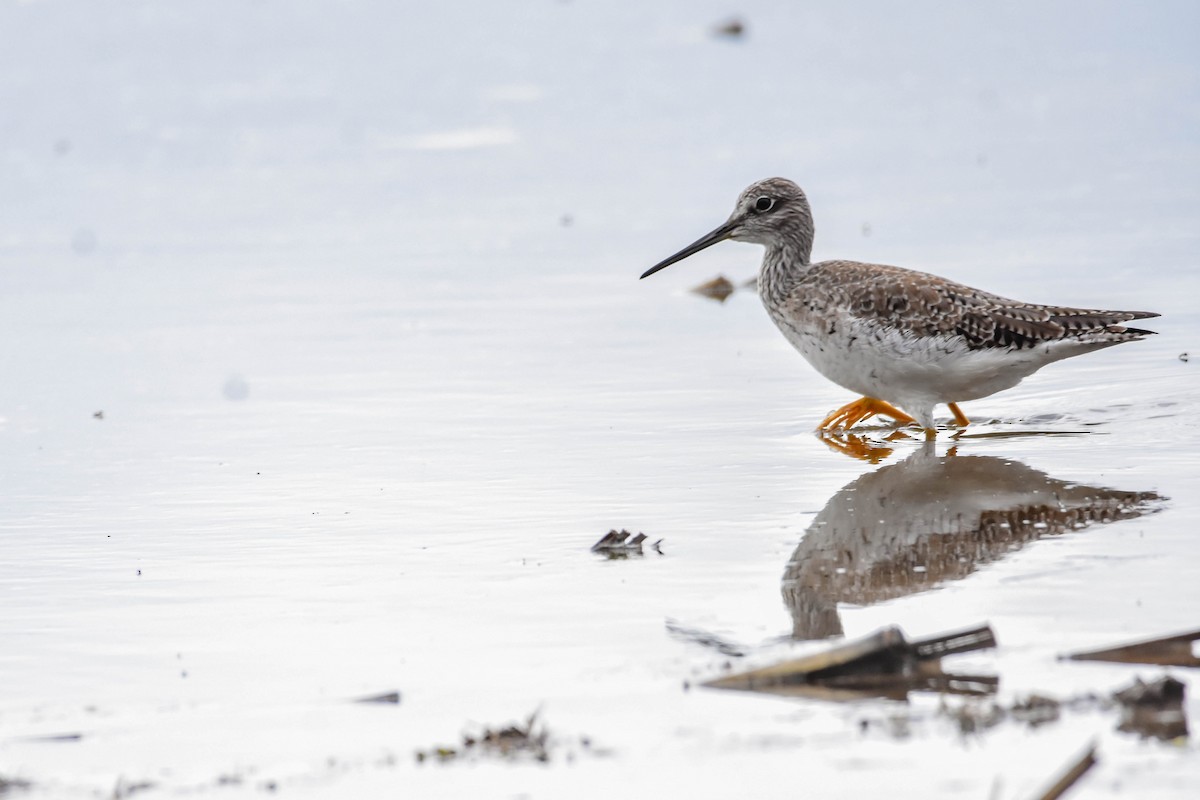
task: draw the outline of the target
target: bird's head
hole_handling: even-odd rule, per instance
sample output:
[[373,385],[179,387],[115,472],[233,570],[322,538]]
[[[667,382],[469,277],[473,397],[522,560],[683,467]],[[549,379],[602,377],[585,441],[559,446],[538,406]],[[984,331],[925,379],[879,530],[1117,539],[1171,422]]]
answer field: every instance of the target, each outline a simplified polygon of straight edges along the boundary
[[750,185],[739,196],[733,212],[725,223],[682,250],[652,267],[640,276],[644,278],[725,239],[761,244],[769,248],[798,247],[797,257],[806,263],[811,249],[813,234],[811,210],[805,194],[797,184],[784,178],[768,178]]

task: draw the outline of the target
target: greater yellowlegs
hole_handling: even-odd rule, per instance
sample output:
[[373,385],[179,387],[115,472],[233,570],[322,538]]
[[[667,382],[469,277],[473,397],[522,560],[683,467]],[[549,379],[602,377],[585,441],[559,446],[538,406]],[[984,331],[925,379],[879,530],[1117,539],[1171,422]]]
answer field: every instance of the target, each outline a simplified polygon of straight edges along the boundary
[[832,412],[817,426],[822,430],[848,428],[878,413],[902,424],[918,423],[930,438],[935,432],[934,405],[946,403],[959,426],[970,422],[956,403],[981,398],[1013,386],[1048,363],[1141,338],[1154,332],[1121,325],[1127,321],[1158,316],[1154,312],[1096,310],[1034,304],[1011,300],[925,273],[897,267],[840,260],[810,263],[814,229],[810,206],[800,186],[783,178],[769,178],[753,184],[742,192],[731,216],[718,228],[646,271],[643,278],[727,238],[766,246],[757,288],[769,314],[791,344],[825,377],[863,397]]

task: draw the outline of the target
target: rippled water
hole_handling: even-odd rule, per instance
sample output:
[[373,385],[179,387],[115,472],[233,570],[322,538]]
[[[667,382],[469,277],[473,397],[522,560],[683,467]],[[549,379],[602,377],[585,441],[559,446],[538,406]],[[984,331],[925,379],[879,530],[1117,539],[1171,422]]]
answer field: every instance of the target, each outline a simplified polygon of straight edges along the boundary
[[[0,359],[0,541],[0,779],[29,781],[29,796],[90,797],[116,793],[258,795],[271,786],[297,796],[843,796],[1026,797],[1093,740],[1102,759],[1077,796],[1189,797],[1200,776],[1195,740],[1167,744],[1117,732],[1117,713],[1082,709],[1036,729],[1014,724],[964,736],[933,694],[841,704],[704,690],[700,680],[822,646],[805,640],[899,625],[916,637],[990,621],[1001,645],[947,665],[1000,676],[999,699],[1109,692],[1162,669],[1057,661],[1059,654],[1198,627],[1199,397],[1199,352],[1197,62],[1190,5],[996,10],[747,8],[742,40],[711,36],[726,8],[677,3],[641,10],[581,5],[415,9],[376,3],[197,3],[100,6],[62,0],[0,8],[0,98],[11,111],[0,132]],[[977,424],[932,446],[863,431],[876,463],[848,457],[809,433],[826,411],[850,399],[803,364],[744,287],[721,305],[686,291],[722,271],[740,283],[754,275],[756,248],[726,244],[639,284],[640,271],[723,220],[744,183],[774,172],[800,180],[815,204],[818,255],[903,263],[1028,300],[1160,310],[1159,337],[1051,366],[1016,389],[965,406]],[[480,758],[419,765],[412,755],[537,711],[553,735],[549,765]],[[588,550],[611,527],[663,538],[662,553],[610,562]],[[349,702],[397,689],[399,706]]]

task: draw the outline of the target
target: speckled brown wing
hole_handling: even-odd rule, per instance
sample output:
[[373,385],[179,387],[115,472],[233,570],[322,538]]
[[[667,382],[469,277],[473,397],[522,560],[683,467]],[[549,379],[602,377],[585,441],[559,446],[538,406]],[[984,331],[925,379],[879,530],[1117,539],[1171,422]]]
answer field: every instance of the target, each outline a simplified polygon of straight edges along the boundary
[[961,337],[970,349],[1020,349],[1054,341],[1069,340],[1091,343],[1132,341],[1154,332],[1125,326],[1120,323],[1159,316],[1152,312],[1082,309],[1025,303],[971,288],[936,276],[897,267],[846,261],[832,261],[815,264],[789,292],[789,301],[802,305],[809,314],[834,318],[840,312],[917,336],[947,335]]

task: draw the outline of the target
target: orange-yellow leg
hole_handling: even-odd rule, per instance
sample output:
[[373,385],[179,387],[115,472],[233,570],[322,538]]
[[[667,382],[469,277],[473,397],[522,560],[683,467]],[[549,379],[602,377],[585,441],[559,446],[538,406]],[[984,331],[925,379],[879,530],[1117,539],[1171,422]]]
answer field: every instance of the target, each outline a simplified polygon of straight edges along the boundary
[[952,403],[948,403],[948,407],[954,417],[956,424],[961,427],[965,427],[969,425],[970,421],[958,406],[956,403],[950,402]]
[[828,431],[838,428],[849,429],[859,422],[876,415],[881,415],[889,417],[901,424],[910,424],[915,422],[914,418],[884,401],[874,398],[864,397],[840,407],[830,414],[818,425],[818,430]]

